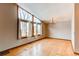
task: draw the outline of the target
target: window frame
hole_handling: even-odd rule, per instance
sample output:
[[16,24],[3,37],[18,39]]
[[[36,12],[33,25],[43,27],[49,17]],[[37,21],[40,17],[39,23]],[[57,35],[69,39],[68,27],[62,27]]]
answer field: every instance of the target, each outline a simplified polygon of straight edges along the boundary
[[38,33],[38,28],[37,30],[37,34],[38,36],[42,35],[42,27],[42,23],[37,23],[37,29],[39,24],[41,28],[40,27],[41,33],[39,35]]
[[[26,38],[27,38],[27,29],[26,30],[26,36],[21,36],[21,28],[20,29],[19,27],[21,39]],[[22,22],[26,23],[27,25],[27,21],[23,20],[19,20],[19,23]],[[21,26],[21,24],[18,25],[20,25],[20,28]],[[27,26],[25,27],[27,28]]]
[[[36,27],[39,23],[40,24],[42,25],[42,21],[38,18],[38,19],[39,19],[41,23],[40,23],[34,22],[34,16],[35,17],[37,18],[37,17],[32,14],[26,10],[21,7],[17,5],[17,39],[21,39],[28,38],[27,36],[25,37],[21,37],[21,36],[20,23],[21,21],[26,23],[29,22],[31,23],[31,28],[32,26],[31,31],[31,37],[40,36],[36,34],[37,35],[34,35],[34,23],[36,24]],[[20,8],[26,12],[27,13],[31,15],[32,21],[24,20],[19,18],[19,10],[18,9]],[[36,32],[37,34],[37,27],[36,28]],[[42,26],[41,27],[41,32],[42,30]],[[25,17],[24,16],[24,18],[25,18]],[[42,35],[42,34],[41,33],[41,35]]]
[[[41,23],[40,23],[33,21],[33,25],[36,24],[36,31],[36,35],[33,36],[41,36],[42,35],[42,21],[40,20],[36,17],[33,18],[36,18],[41,22]],[[37,34],[38,32],[37,27],[38,29],[37,25],[41,24],[39,25],[41,25],[41,34]],[[34,20],[35,20],[36,19],[34,19]]]
[[[28,14],[30,14],[32,16],[30,17],[34,17],[28,12],[26,11],[22,8],[18,6],[17,7],[17,20],[18,18],[17,25],[17,30],[18,34],[17,32],[17,38],[20,39],[28,38],[28,36],[22,37],[21,34],[21,30],[20,26],[21,28],[20,24],[21,26],[20,22],[31,23],[32,25],[32,21],[30,21],[22,19],[19,18],[19,7],[21,9]],[[26,32],[27,30],[28,30],[27,28]],[[28,16],[28,15],[27,14],[27,16]],[[25,17],[24,16],[24,18],[25,18]],[[26,25],[26,27],[27,27],[27,26]],[[27,34],[28,33],[26,33],[26,34]]]

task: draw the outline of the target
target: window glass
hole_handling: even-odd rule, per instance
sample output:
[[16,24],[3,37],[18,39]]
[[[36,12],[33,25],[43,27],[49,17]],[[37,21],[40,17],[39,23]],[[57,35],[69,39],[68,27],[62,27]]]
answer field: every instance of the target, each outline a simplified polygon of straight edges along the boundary
[[28,21],[32,21],[32,15],[30,14],[28,14],[27,19]]
[[[20,33],[21,37],[27,37],[32,36],[32,30],[31,32],[32,28],[32,22],[31,24],[32,20],[32,15],[27,12],[23,9],[22,8],[18,8],[18,16],[20,24],[20,31],[21,35]],[[25,20],[27,21],[24,21]],[[31,21],[31,22],[30,23],[30,21]]]
[[41,22],[38,18],[34,17],[34,22],[38,23],[42,23]]
[[19,19],[23,20],[32,21],[32,15],[27,12],[24,10],[20,8],[19,7],[18,13]]
[[31,37],[32,37],[32,23],[30,21],[29,26],[29,31],[27,32],[29,32],[28,36]]
[[34,17],[34,35],[41,35],[42,33],[42,29],[41,22],[38,18]]
[[19,19],[24,19],[25,15],[24,17],[24,11],[20,8],[19,7],[18,12]]
[[[30,37],[34,35],[34,36],[38,35],[41,35],[42,34],[42,30],[41,21],[37,18],[34,16],[34,21],[32,21],[32,15],[23,9],[22,8],[18,8],[18,15],[20,26],[19,25],[20,30],[19,28],[21,34],[20,34],[19,38],[20,36],[23,37]],[[33,25],[35,26],[32,26]]]
[[36,35],[36,31],[37,33],[36,28],[37,28],[35,22],[34,24],[34,35]]
[[42,28],[41,24],[37,24],[37,35],[41,35],[42,33]]
[[20,22],[20,27],[21,33],[21,37],[26,37],[27,35],[27,23],[25,22]]

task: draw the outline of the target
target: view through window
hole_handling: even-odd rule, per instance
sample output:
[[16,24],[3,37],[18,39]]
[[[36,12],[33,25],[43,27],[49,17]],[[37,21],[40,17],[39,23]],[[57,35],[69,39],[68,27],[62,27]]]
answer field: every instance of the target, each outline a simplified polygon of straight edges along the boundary
[[[18,13],[19,23],[20,37],[23,38],[35,36],[42,35],[42,22],[37,18],[31,14],[25,10],[19,7],[18,8]],[[34,32],[31,31],[34,29]],[[34,17],[34,21],[33,18],[33,16]],[[33,27],[31,26],[34,25]]]

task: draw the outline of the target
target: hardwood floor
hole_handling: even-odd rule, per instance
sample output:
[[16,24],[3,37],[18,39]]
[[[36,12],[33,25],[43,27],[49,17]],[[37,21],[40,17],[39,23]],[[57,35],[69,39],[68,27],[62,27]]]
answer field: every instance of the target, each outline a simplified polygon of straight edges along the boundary
[[31,43],[32,44],[27,44],[17,48],[10,50],[10,53],[5,56],[74,56],[75,55],[72,48],[71,41],[64,40],[58,39],[52,39],[46,38],[48,39],[44,39]]

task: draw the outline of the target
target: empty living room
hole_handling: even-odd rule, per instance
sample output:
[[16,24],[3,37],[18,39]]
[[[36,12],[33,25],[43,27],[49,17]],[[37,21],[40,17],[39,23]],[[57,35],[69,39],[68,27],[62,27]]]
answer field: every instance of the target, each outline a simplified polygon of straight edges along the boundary
[[78,27],[79,23],[79,3],[0,3],[0,56],[79,56],[79,26]]

